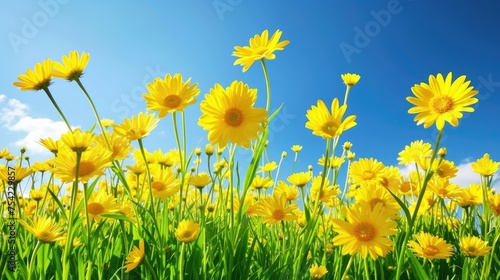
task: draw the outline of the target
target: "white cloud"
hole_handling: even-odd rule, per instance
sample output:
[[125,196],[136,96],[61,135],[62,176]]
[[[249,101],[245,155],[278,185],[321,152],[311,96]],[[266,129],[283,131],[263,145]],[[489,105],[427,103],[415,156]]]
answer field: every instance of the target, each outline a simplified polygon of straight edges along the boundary
[[25,135],[11,144],[19,148],[23,146],[27,148],[29,155],[47,155],[51,153],[38,143],[41,138],[46,138],[50,137],[54,139],[58,139],[62,133],[67,132],[67,127],[63,121],[55,121],[48,118],[35,118],[28,115],[29,106],[16,99],[12,99],[0,94],[0,120],[5,128],[10,131],[23,133]]

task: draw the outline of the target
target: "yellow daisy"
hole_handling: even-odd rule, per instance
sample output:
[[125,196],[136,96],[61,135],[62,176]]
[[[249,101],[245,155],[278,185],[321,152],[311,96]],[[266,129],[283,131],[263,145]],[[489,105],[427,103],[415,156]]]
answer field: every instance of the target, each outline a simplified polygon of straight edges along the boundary
[[189,220],[188,221],[184,220],[179,223],[175,233],[176,236],[179,241],[185,243],[190,243],[194,241],[198,237],[200,230],[200,225]]
[[[311,200],[316,201],[319,197],[319,201],[326,203],[336,196],[341,193],[339,188],[338,185],[330,185],[330,182],[328,178],[324,178],[321,176],[317,176],[312,179],[312,185],[310,190],[310,194]],[[322,179],[323,181],[323,185],[321,185]]]
[[42,89],[46,89],[50,86],[53,73],[53,63],[51,59],[46,59],[41,63],[37,63],[34,68],[34,70],[28,69],[26,70],[26,74],[22,74],[18,76],[19,81],[14,82],[13,85],[18,87],[22,90],[33,90],[37,91]]
[[500,193],[496,193],[498,194],[490,195],[489,197],[489,201],[491,209],[496,216],[499,217],[500,217]]
[[[87,202],[88,213],[90,222],[94,221],[99,224],[103,218],[102,214],[116,213],[120,210],[120,206],[118,205],[117,200],[113,196],[108,194],[104,191],[100,191],[96,192],[93,192]],[[81,215],[85,215],[85,209],[81,209]]]
[[429,259],[429,260],[436,259],[447,259],[453,255],[453,246],[449,244],[443,239],[439,237],[426,233],[420,232],[422,233],[415,234],[415,238],[417,239],[418,243],[412,240],[407,243],[411,248],[415,255],[419,257]]
[[275,161],[271,161],[273,162],[269,162],[262,166],[260,166],[260,170],[259,171],[260,173],[271,172],[275,170],[278,166]]
[[60,240],[63,236],[63,229],[59,226],[57,222],[50,217],[37,217],[33,220],[29,220],[28,219],[29,223],[23,220],[19,220],[19,223],[24,227],[31,233],[39,240],[44,243],[51,243]]
[[61,140],[53,140],[53,139],[49,137],[49,138],[40,139],[40,144],[51,152],[57,155],[58,152],[61,146],[62,142]]
[[55,71],[54,69],[53,76],[55,77],[62,78],[71,81],[78,79],[83,75],[83,72],[88,63],[90,58],[90,54],[85,52],[81,52],[81,57],[77,51],[71,51],[68,56],[62,56],[62,63],[56,61],[54,64]]
[[372,181],[379,182],[381,178],[382,173],[385,167],[382,163],[375,159],[371,158],[370,159],[366,158],[362,158],[357,161],[353,162],[349,170],[349,174],[352,179],[352,184],[354,185]]
[[300,173],[295,173],[288,176],[287,181],[292,184],[298,187],[303,187],[308,184],[308,183],[311,179],[311,173],[309,172],[298,172]]
[[87,131],[82,132],[80,128],[76,128],[73,132],[69,131],[61,136],[61,141],[74,152],[83,152],[87,150],[92,145],[95,140],[95,136],[94,134]]
[[390,220],[386,212],[382,210],[383,204],[377,203],[373,209],[368,203],[362,203],[353,206],[352,208],[343,207],[342,210],[348,221],[337,219],[332,220],[334,231],[338,233],[333,239],[333,244],[336,246],[343,245],[342,252],[343,255],[349,254],[352,255],[361,252],[361,256],[364,260],[369,254],[374,260],[380,256],[385,257],[387,253],[391,251],[393,246],[393,241],[387,237],[397,233],[396,226],[396,222]]
[[125,268],[126,268],[125,272],[129,272],[134,269],[141,264],[144,259],[145,255],[145,250],[144,239],[141,239],[139,243],[139,247],[134,246],[132,250],[126,258],[126,263],[124,267]]
[[292,151],[296,153],[300,152],[302,150],[302,146],[300,145],[293,145],[291,148]]
[[189,178],[189,184],[199,189],[203,189],[206,186],[212,182],[211,178],[209,174],[205,172],[200,172],[200,173],[192,175]]
[[430,157],[432,154],[431,143],[424,143],[423,140],[419,140],[410,143],[410,146],[406,145],[404,150],[400,152],[398,158],[399,164],[409,164],[417,162],[424,158]]
[[474,236],[468,236],[460,239],[459,246],[463,253],[469,257],[475,257],[488,255],[492,248],[491,246],[487,246],[488,242]]
[[103,134],[97,135],[96,141],[104,147],[107,147],[106,140],[107,139],[110,146],[110,151],[112,152],[111,157],[112,160],[122,160],[128,158],[133,147],[130,144],[130,140],[122,136],[115,133],[110,133],[109,131],[105,131],[106,139],[105,139]]
[[307,112],[306,116],[308,120],[305,127],[312,130],[314,135],[320,136],[324,138],[333,138],[341,135],[345,131],[355,126],[356,124],[355,120],[357,116],[352,115],[342,120],[348,105],[339,106],[339,102],[337,98],[332,101],[331,108],[331,114],[330,112],[325,104],[322,100],[318,100],[317,106],[312,106]]
[[[111,162],[110,163],[111,154],[108,150],[100,146],[98,146],[82,153],[79,167],[78,176],[78,181],[85,183],[94,177],[104,175],[105,168],[113,166]],[[76,176],[76,171],[77,157],[76,153],[69,150],[62,150],[54,160],[54,163],[56,167],[54,171],[55,177],[60,179],[63,183],[69,183],[74,181]]]
[[298,200],[298,196],[299,192],[298,189],[292,186],[287,185],[284,181],[280,181],[279,180],[278,185],[274,190],[274,193],[278,194],[276,195],[281,195],[286,197],[287,201],[289,201]]
[[254,214],[262,217],[262,223],[267,224],[274,224],[279,223],[282,221],[287,221],[296,220],[297,216],[292,212],[298,208],[298,204],[287,204],[287,199],[284,195],[273,194],[273,195],[260,200],[257,204],[258,204],[257,208],[254,212]]
[[153,178],[151,185],[152,189],[152,193],[154,197],[160,198],[163,202],[169,197],[171,197],[179,192],[180,188],[180,179],[176,178],[172,168],[160,169],[162,168],[154,168],[151,173]]
[[191,78],[184,82],[181,74],[175,74],[172,78],[171,74],[167,74],[164,79],[156,78],[153,82],[148,84],[147,87],[148,93],[142,95],[146,100],[146,105],[148,110],[159,111],[158,118],[164,118],[168,113],[181,112],[188,106],[194,104],[197,100],[194,98],[199,94],[200,90],[197,88],[197,84],[190,85]]
[[438,130],[443,130],[446,121],[453,126],[458,126],[458,119],[463,117],[462,112],[474,112],[474,108],[469,106],[477,103],[478,99],[473,97],[479,92],[471,86],[469,87],[470,81],[465,81],[466,75],[461,76],[452,82],[452,73],[450,72],[444,79],[441,73],[436,76],[429,75],[429,84],[423,83],[419,85],[414,85],[411,89],[413,93],[416,97],[407,97],[407,101],[416,106],[409,109],[408,113],[413,114],[417,114],[414,119],[418,125],[423,124],[426,129],[435,123]]
[[140,112],[137,116],[134,116],[130,119],[124,119],[124,123],[119,125],[113,125],[113,128],[116,133],[129,139],[130,140],[136,140],[141,139],[149,135],[149,134],[157,125],[159,120],[154,114],[144,113]]
[[320,265],[319,267],[316,263],[314,264],[313,264],[309,270],[310,274],[313,279],[320,279],[328,273],[328,271],[325,266]]
[[286,40],[279,42],[280,38],[282,34],[282,31],[278,30],[269,39],[268,30],[264,30],[261,35],[256,34],[254,37],[249,40],[249,46],[234,46],[235,51],[232,54],[232,55],[239,58],[234,62],[234,65],[239,65],[243,66],[243,72],[246,72],[252,65],[255,61],[263,59],[273,60],[276,56],[273,51],[283,50],[285,46],[291,42]]
[[261,108],[253,108],[257,97],[257,89],[249,89],[248,85],[234,80],[225,90],[221,85],[217,84],[210,90],[210,94],[205,94],[205,99],[201,103],[201,107],[202,115],[199,119],[198,124],[204,129],[209,131],[208,138],[212,145],[218,144],[220,148],[225,148],[228,142],[241,146],[248,150],[251,140],[257,139],[257,134],[263,130],[262,123],[266,121],[267,111]]
[[353,86],[360,80],[360,75],[356,74],[347,73],[345,74],[341,74],[341,77],[345,85],[348,86],[352,87]]
[[483,202],[483,195],[482,188],[480,184],[470,184],[468,188],[462,188],[460,194],[460,195],[457,199],[457,203],[462,207],[467,207],[473,205],[481,205]]
[[491,176],[497,172],[499,168],[500,164],[500,162],[494,162],[490,159],[490,155],[487,153],[485,153],[484,156],[471,164],[472,167],[474,172],[483,176]]
[[268,188],[272,186],[273,186],[274,182],[268,177],[255,176],[250,186],[250,189],[253,190],[259,190],[263,188],[267,189]]
[[0,166],[0,179],[4,181],[5,182],[11,182],[13,181],[15,185],[16,184],[20,183],[23,179],[32,174],[32,172],[31,168],[23,167],[18,166],[20,165],[16,165],[14,166],[15,172],[14,179],[12,180],[10,176],[9,177],[10,170],[8,173],[8,168],[4,166]]
[[394,198],[385,188],[374,182],[372,182],[365,185],[356,192],[355,197],[356,203],[361,203],[365,202],[369,204],[372,210],[374,209],[377,204],[382,204],[382,209],[391,219],[395,219],[399,216],[399,212],[401,208],[397,202]]

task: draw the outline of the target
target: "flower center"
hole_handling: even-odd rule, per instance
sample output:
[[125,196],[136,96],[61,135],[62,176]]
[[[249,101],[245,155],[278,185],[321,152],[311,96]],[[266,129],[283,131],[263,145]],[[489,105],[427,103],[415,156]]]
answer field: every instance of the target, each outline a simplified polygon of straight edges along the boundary
[[431,101],[431,106],[434,110],[436,112],[439,114],[442,114],[447,112],[451,110],[453,106],[453,100],[448,96],[440,96],[433,98]]
[[376,230],[372,224],[370,223],[365,222],[361,222],[354,227],[354,236],[360,241],[364,241],[364,242],[373,240],[374,239],[376,234]]
[[267,51],[268,51],[267,46],[260,46],[255,52],[255,54],[263,56],[265,55]]
[[429,256],[433,256],[439,253],[439,249],[435,246],[431,245],[429,245],[425,247],[424,250],[423,249],[425,255]]
[[98,215],[104,212],[105,210],[104,206],[102,204],[98,203],[90,203],[88,206],[88,210],[90,214],[94,215]]
[[181,235],[183,238],[187,238],[186,239],[191,237],[192,235],[192,231],[187,229],[183,231]]
[[242,113],[239,109],[235,108],[232,108],[227,110],[224,116],[224,120],[226,124],[230,126],[237,127],[243,122],[244,118]]
[[[93,163],[88,161],[81,161],[80,163],[78,175],[79,177],[83,177],[88,175],[92,173],[95,169],[95,167]],[[76,174],[75,170],[74,171]],[[76,167],[75,168],[76,170]]]
[[465,251],[470,254],[474,254],[478,251],[477,250],[475,246],[469,246],[464,249],[466,249]]
[[283,220],[283,219],[285,215],[284,211],[280,209],[277,209],[273,211],[272,216],[275,220],[281,220],[279,221]]
[[338,125],[334,122],[332,121],[328,121],[323,125],[321,129],[322,131],[323,132],[329,135],[334,136],[338,128]]
[[386,188],[389,186],[389,179],[385,177],[382,177],[380,180],[380,184]]
[[51,238],[52,240],[51,235],[51,233],[47,231],[43,231],[38,234],[38,239],[44,242],[48,242],[52,241]]
[[375,173],[373,171],[369,170],[365,171],[364,171],[362,175],[365,180],[370,180],[374,178],[375,177]]
[[160,192],[164,190],[166,186],[165,185],[164,183],[158,181],[154,181],[152,184],[152,188],[155,189],[155,190]]
[[165,97],[163,101],[163,105],[171,109],[177,108],[180,104],[181,102],[181,98],[177,95],[170,95],[166,97]]

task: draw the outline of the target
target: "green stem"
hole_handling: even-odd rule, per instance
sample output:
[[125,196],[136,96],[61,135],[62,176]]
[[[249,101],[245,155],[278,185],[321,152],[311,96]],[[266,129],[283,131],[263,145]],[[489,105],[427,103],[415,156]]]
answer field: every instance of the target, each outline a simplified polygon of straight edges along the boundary
[[183,157],[184,152],[182,149],[177,125],[176,112],[172,113],[172,117],[174,132],[177,145],[180,157],[181,175],[180,193],[179,210],[178,217],[178,221],[181,221],[183,218],[183,204],[182,206],[183,198],[183,191],[185,176],[184,159],[183,161],[184,155]]
[[[87,241],[86,247],[87,247],[88,262],[87,279],[91,279],[92,269],[92,256],[93,258],[91,247],[91,227],[89,214],[88,209],[87,189],[87,185],[85,182],[84,187],[83,195],[84,199],[85,215],[86,221]],[[81,152],[77,152],[77,158],[79,153]],[[71,244],[73,243],[68,243],[67,245]]]
[[67,126],[69,130],[69,131],[73,132],[69,123],[65,117],[61,110],[54,99],[48,88],[49,87],[44,87],[43,89],[56,109]]
[[364,261],[364,271],[366,280],[370,280],[370,275],[368,267],[368,262],[367,258],[364,258],[363,263]]
[[152,277],[154,280],[158,280],[158,278],[154,270],[148,261],[146,257],[144,257],[144,263],[149,272],[151,273]]
[[142,139],[137,139],[138,141],[142,156],[143,156],[143,161],[144,159],[146,169],[149,189],[149,201],[151,209],[151,214],[155,213],[154,210],[153,196],[152,192],[152,188],[151,175],[149,165],[146,156],[142,141]]
[[87,92],[80,80],[79,78],[75,78],[75,80],[76,82],[84,93],[90,104],[94,113],[96,120],[100,128],[102,134],[104,138],[108,149],[111,149],[108,138],[107,137],[105,131],[103,127],[99,116],[95,106],[90,96]]
[[341,278],[339,279],[346,279],[346,277],[353,262],[354,256],[355,255],[351,255],[347,265],[343,274]]
[[261,59],[261,62],[263,70],[266,83],[267,96],[266,103],[266,111],[269,111],[270,105],[270,82],[269,80],[267,68],[265,62],[265,58]]
[[179,274],[179,279],[182,280],[184,279],[184,258],[185,244],[183,241],[181,248],[181,250],[179,262],[179,270],[180,276]]
[[41,245],[41,241],[39,240],[38,240],[34,249],[32,255],[28,268],[28,280],[31,280],[33,275],[33,268],[36,254]]
[[344,100],[343,104],[344,106],[347,102],[348,97],[350,90],[351,86],[348,85],[346,89]]

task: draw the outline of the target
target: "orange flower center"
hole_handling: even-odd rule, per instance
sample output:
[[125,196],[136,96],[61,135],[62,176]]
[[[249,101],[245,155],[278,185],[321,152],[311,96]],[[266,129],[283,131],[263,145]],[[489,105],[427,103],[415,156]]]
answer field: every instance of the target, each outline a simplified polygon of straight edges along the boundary
[[423,251],[426,256],[433,256],[439,253],[439,249],[435,246],[433,245],[429,245],[425,247]]
[[467,246],[465,249],[465,250],[468,254],[472,255],[476,254],[477,250],[478,249],[474,246]]
[[132,139],[138,139],[143,137],[146,133],[146,131],[144,129],[140,128],[133,128],[128,131],[127,132],[127,138]]
[[285,215],[284,211],[280,209],[277,209],[273,211],[272,216],[275,220],[281,220],[279,221],[283,220],[283,219]]
[[52,234],[49,232],[45,230],[43,231],[38,233],[37,238],[38,236],[38,239],[44,242],[51,242],[53,238],[52,239]]
[[165,97],[163,101],[163,105],[171,109],[177,108],[180,104],[182,100],[181,99],[178,95],[170,95],[166,97]]
[[105,210],[104,206],[102,204],[98,203],[90,203],[88,206],[88,210],[90,214],[94,215],[98,215],[104,212]]
[[159,181],[154,181],[152,184],[152,188],[155,189],[155,190],[160,192],[164,190],[166,186],[165,185],[165,184]]
[[329,121],[323,125],[321,129],[322,131],[323,132],[331,136],[334,136],[338,128],[338,125],[335,123],[337,122]]
[[362,175],[365,180],[370,180],[374,178],[375,177],[375,173],[373,171],[369,170],[365,171],[364,171]]
[[389,179],[385,177],[382,177],[380,180],[380,184],[386,188],[389,186]]
[[190,238],[193,234],[191,230],[187,229],[186,229],[182,231],[180,235],[182,238],[186,239]]
[[235,108],[232,108],[227,110],[224,116],[224,120],[226,124],[230,126],[237,127],[242,123],[244,119],[243,114],[239,109]]
[[374,239],[376,234],[376,230],[372,224],[367,222],[362,222],[354,226],[354,236],[360,241],[364,241],[364,242],[373,240]]
[[[79,177],[83,177],[88,175],[92,173],[95,169],[95,167],[93,163],[88,161],[81,161],[80,163],[78,175]],[[75,174],[76,172],[76,165],[73,171]]]
[[448,96],[440,96],[433,98],[431,101],[431,106],[433,110],[439,114],[442,114],[448,112],[452,109],[453,105],[453,100]]

